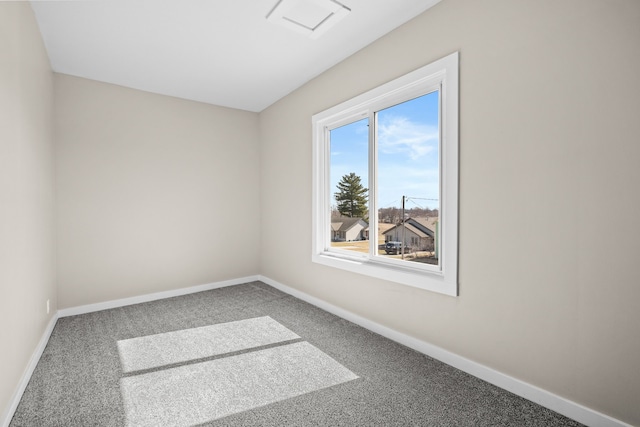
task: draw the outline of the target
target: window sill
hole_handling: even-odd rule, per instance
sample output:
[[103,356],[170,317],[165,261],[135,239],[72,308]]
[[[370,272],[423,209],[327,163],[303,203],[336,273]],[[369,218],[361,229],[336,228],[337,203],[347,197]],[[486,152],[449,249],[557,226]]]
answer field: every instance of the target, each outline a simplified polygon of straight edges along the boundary
[[341,254],[336,254],[329,252],[317,253],[312,255],[312,261],[319,264],[348,271],[359,274],[380,279],[451,296],[457,296],[457,285],[455,279],[451,282],[446,275],[440,272],[432,272],[404,267],[399,267],[386,264],[363,258],[345,256]]

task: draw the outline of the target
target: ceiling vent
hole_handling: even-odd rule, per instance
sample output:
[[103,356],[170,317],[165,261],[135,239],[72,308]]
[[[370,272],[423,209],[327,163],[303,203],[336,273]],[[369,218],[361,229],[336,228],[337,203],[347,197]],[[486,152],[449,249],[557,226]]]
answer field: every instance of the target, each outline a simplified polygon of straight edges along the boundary
[[334,0],[280,0],[271,12],[267,15],[267,20],[281,25],[285,27],[314,39],[318,38],[342,19],[352,10]]

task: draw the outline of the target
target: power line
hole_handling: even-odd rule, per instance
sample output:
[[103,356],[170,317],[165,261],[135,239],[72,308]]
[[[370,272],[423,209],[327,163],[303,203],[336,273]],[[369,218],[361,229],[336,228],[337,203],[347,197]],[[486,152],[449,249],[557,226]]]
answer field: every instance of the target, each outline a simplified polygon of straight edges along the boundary
[[[431,210],[432,208],[428,206],[429,204],[427,203],[423,206],[424,205],[420,204],[413,200],[409,200],[413,205],[420,209],[427,209]],[[436,206],[437,208],[437,205]]]
[[418,197],[412,197],[408,196],[407,195],[406,200],[413,200],[411,199],[420,200],[435,201],[439,201],[439,199],[422,198]]

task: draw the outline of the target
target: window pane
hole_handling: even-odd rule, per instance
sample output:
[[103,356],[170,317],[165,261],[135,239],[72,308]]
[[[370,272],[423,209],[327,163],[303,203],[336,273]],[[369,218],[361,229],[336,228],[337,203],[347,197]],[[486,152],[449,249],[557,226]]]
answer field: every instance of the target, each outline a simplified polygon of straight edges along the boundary
[[[401,77],[314,115],[312,119],[313,137],[313,166],[312,259],[314,263],[453,296],[457,296],[458,221],[458,52],[454,53]],[[350,217],[339,213],[344,207],[343,198],[336,199],[339,182],[353,173],[360,181],[361,195],[368,196],[365,204],[369,213],[358,212]],[[368,219],[368,229],[361,227],[359,238],[369,239],[368,244],[358,247],[363,241],[330,241],[352,239],[338,222],[355,217],[356,223]],[[387,255],[385,240],[392,242]],[[357,254],[360,262],[352,262]]]
[[438,265],[439,246],[438,233],[440,186],[439,148],[440,144],[439,115],[439,90],[377,112],[377,131],[378,183],[377,192],[379,227],[379,247],[378,254],[386,258],[393,258],[410,262],[418,262]]
[[369,197],[368,174],[368,119],[366,118],[330,131],[330,178],[331,202],[331,226],[330,235],[331,247],[365,254],[369,253],[368,244],[369,233],[368,222],[368,201]]

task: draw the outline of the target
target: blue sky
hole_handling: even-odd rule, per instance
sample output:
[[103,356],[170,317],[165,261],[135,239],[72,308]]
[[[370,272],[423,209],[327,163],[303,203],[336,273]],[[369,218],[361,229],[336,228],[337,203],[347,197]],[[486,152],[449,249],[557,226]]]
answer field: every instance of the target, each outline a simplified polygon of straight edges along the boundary
[[[407,208],[418,206],[422,207],[437,208],[439,202],[425,199],[439,199],[438,147],[439,143],[438,120],[438,91],[426,95],[380,111],[378,117],[378,207],[400,207],[402,195],[415,198],[406,204]],[[337,184],[343,175],[353,172],[361,177],[364,186],[368,188],[368,118],[331,130],[331,194],[335,193]],[[331,205],[335,205],[334,198]]]

